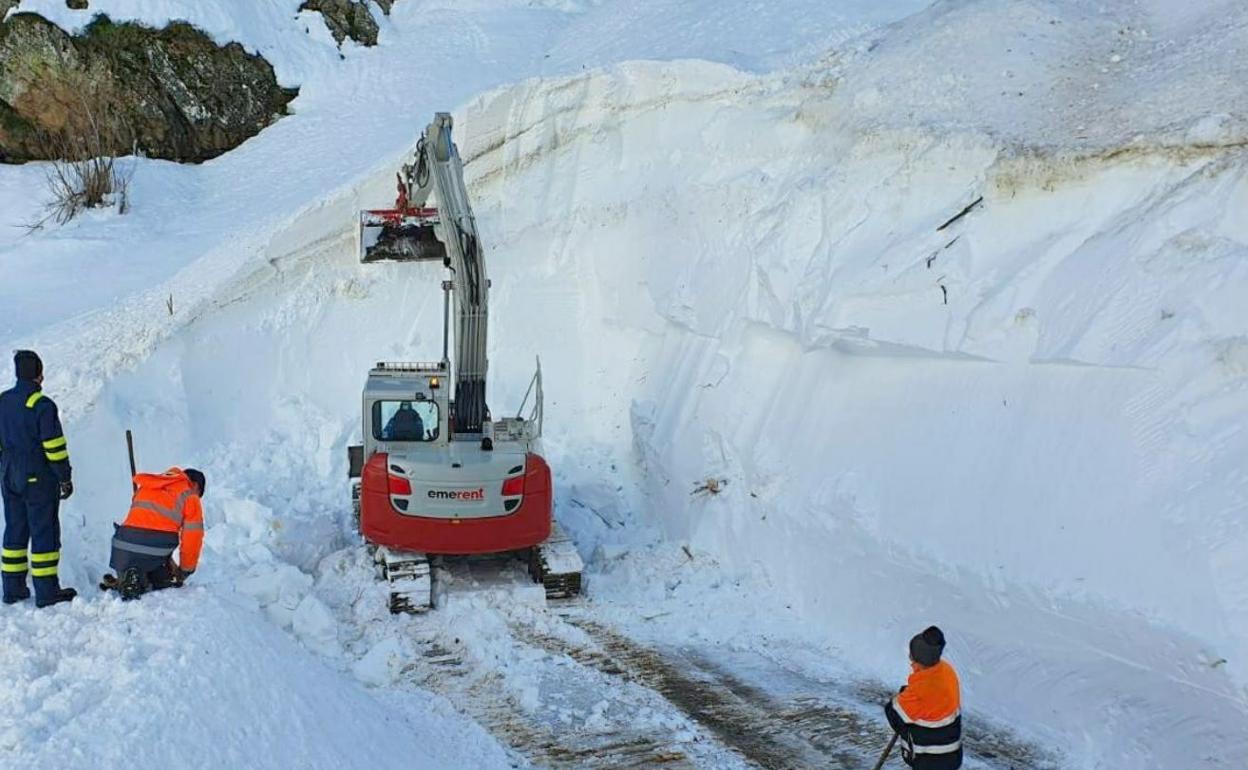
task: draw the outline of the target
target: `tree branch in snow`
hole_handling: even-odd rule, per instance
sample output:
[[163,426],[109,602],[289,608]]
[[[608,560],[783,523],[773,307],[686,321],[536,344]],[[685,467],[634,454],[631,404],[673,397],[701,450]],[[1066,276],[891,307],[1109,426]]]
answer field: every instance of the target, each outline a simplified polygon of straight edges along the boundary
[[951,218],[936,228],[937,232],[942,231],[965,216],[978,206],[984,201],[982,194]]

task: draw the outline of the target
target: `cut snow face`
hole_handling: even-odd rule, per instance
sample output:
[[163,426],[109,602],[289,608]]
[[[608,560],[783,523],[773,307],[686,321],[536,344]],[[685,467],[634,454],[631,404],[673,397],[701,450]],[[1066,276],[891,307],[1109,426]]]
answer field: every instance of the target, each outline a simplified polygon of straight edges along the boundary
[[[1140,117],[1129,78],[1086,109],[1062,99],[1115,21],[1072,4],[959,3],[871,32],[818,63],[764,77],[705,62],[630,64],[565,80],[535,80],[482,95],[457,112],[457,131],[494,280],[491,404],[503,411],[518,404],[538,353],[547,379],[546,453],[558,475],[558,515],[596,562],[590,585],[601,611],[637,632],[737,650],[785,649],[802,669],[895,682],[905,675],[905,640],[932,621],[945,627],[968,707],[1010,722],[1025,736],[1067,751],[1062,767],[1225,767],[1248,750],[1248,623],[1245,446],[1248,235],[1239,215],[1248,199],[1241,121],[1210,89],[1180,43],[1210,40],[1219,78],[1234,74],[1245,11],[1226,4],[1224,17],[1133,12],[1145,31],[1179,43],[1151,46],[1148,84],[1192,83],[1191,101]],[[65,572],[81,585],[95,576],[106,554],[110,520],[128,496],[117,436],[134,426],[143,462],[201,457],[212,481],[202,590],[216,597],[244,595],[301,644],[352,674],[344,688],[396,682],[393,641],[353,637],[367,618],[333,571],[350,543],[344,449],[358,430],[359,390],[371,362],[441,349],[437,266],[357,266],[352,255],[354,210],[389,202],[403,134],[439,105],[404,105],[399,117],[362,121],[339,156],[349,117],[328,107],[357,77],[412,78],[451,101],[523,72],[532,52],[480,45],[496,59],[453,87],[388,58],[358,59],[287,122],[289,148],[265,137],[190,177],[169,173],[154,189],[193,192],[206,209],[189,241],[169,208],[34,239],[30,251],[76,263],[105,235],[174,259],[143,275],[145,294],[100,280],[80,301],[109,310],[50,331],[30,304],[12,312],[11,327],[54,362],[47,391],[63,401],[82,483],[67,512]],[[942,73],[944,31],[977,28],[1001,33],[959,38],[993,62],[1042,45],[1023,74],[1045,97],[1002,106],[992,66]],[[522,15],[473,19],[491,40],[520,18],[566,47],[592,16]],[[261,189],[236,184],[249,168],[288,169],[291,177]],[[51,271],[22,278],[23,303],[64,282]],[[1045,12],[1074,33],[1032,41]],[[717,494],[690,494],[709,478],[726,480]],[[1096,131],[1080,135],[1069,124],[1086,113]],[[493,634],[497,618],[482,614],[475,629]],[[181,309],[161,317],[168,293]]]

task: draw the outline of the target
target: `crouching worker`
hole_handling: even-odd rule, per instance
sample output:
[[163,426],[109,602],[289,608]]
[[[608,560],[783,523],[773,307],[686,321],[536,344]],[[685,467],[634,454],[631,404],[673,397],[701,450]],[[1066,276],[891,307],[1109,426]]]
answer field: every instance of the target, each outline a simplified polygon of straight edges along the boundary
[[889,724],[899,736],[904,762],[917,770],[956,770],[961,767],[963,756],[961,740],[960,693],[958,677],[952,665],[940,658],[946,643],[940,628],[932,626],[910,640],[909,652],[912,670],[906,685],[884,708]]
[[[133,478],[136,488],[130,510],[124,522],[115,526],[110,565],[116,572],[116,579],[105,578],[102,588],[115,588],[125,600],[135,599],[145,592],[181,585],[196,569],[203,538],[203,518],[201,502],[206,483],[204,473],[194,469],[181,470],[175,467],[161,474],[140,473]],[[175,563],[172,557],[174,549],[180,549],[180,565]]]

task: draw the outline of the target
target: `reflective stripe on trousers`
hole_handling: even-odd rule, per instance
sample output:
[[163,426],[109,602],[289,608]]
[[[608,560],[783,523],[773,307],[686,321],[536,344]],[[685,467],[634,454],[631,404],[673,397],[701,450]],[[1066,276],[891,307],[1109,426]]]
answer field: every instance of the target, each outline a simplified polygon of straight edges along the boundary
[[961,739],[949,744],[935,745],[929,746],[914,744],[911,745],[911,750],[913,754],[946,754],[955,752],[961,748]]
[[7,573],[27,573],[27,549],[15,549],[3,548],[0,552],[0,571]]
[[30,552],[30,574],[34,577],[38,578],[43,577],[56,577],[58,573],[59,555],[59,549],[58,551],[46,552],[41,553],[35,552]]
[[138,554],[151,556],[166,557],[170,556],[176,548],[168,547],[151,546],[128,542],[115,536],[112,541],[113,548]]

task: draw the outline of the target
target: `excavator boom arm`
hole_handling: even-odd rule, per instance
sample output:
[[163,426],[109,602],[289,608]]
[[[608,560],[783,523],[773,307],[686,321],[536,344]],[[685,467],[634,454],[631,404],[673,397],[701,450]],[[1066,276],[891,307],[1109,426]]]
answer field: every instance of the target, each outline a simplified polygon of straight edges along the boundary
[[453,361],[454,382],[453,433],[458,434],[482,434],[487,414],[486,400],[488,307],[489,282],[482,248],[464,181],[462,161],[452,138],[453,119],[449,113],[437,113],[418,142],[415,160],[402,168],[395,208],[364,211],[360,218],[360,258],[362,262],[442,260],[452,272],[451,290],[454,303],[455,354]]
[[418,155],[409,175],[413,187],[410,192],[413,206],[422,207],[433,195],[439,215],[433,229],[446,249],[446,265],[453,271],[452,285],[455,325],[454,394],[454,431],[458,433],[481,434],[487,411],[486,402],[488,307],[489,284],[483,251],[463,177],[463,166],[458,150],[452,139],[453,120],[449,113],[437,113],[433,121],[426,129],[418,148]]

